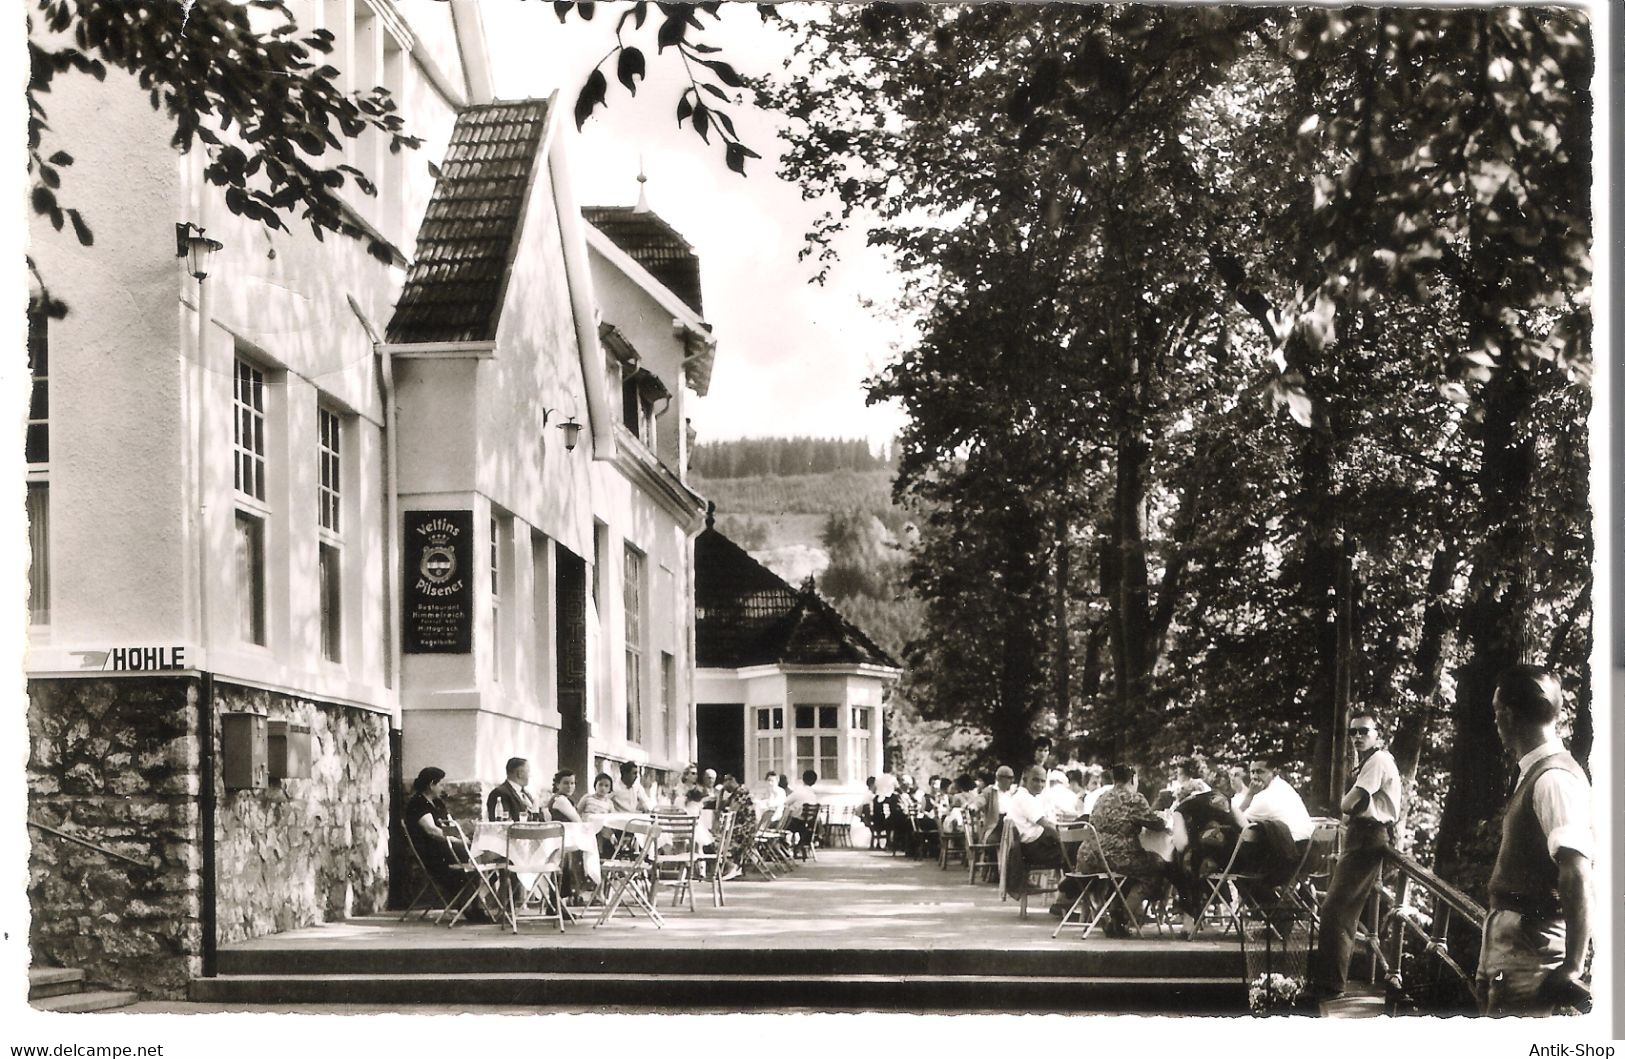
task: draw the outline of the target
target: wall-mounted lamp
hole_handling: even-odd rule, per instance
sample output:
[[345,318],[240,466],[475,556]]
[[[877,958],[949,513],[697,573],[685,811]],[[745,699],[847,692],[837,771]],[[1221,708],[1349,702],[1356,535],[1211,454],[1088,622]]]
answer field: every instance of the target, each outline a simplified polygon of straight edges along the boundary
[[[556,425],[564,434],[564,444],[567,452],[573,452],[576,448],[583,425],[572,415],[564,422]],[[555,409],[544,409],[543,418],[543,425],[545,429],[551,415],[558,410]]]
[[177,258],[187,258],[187,268],[190,275],[201,282],[209,273],[213,254],[224,247],[222,243],[206,236],[203,228],[189,222],[178,222],[176,226]]

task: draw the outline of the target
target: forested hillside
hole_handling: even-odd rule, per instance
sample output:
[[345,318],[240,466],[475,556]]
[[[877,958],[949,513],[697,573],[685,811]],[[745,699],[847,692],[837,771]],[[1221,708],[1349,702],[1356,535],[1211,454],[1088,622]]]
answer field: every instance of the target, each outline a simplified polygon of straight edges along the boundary
[[840,471],[868,472],[887,469],[893,466],[887,446],[877,454],[864,439],[789,438],[754,438],[705,443],[696,446],[690,460],[690,472],[711,479],[721,479],[818,474]]

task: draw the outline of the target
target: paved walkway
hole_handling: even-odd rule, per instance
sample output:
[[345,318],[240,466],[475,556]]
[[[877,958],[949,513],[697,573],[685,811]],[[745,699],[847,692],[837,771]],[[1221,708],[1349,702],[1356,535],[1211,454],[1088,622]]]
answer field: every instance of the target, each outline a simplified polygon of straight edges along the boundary
[[[1047,898],[1031,902],[1029,919],[1021,920],[1016,903],[1001,900],[993,884],[968,884],[964,867],[938,868],[935,862],[913,861],[884,852],[858,849],[822,851],[817,863],[807,863],[771,882],[752,877],[726,883],[726,908],[712,908],[709,886],[696,889],[696,911],[674,910],[666,915],[664,928],[622,916],[595,930],[588,922],[573,925],[561,936],[550,923],[522,922],[519,934],[481,924],[450,929],[415,920],[400,924],[394,916],[363,917],[223,946],[225,950],[374,948],[383,945],[404,949],[538,946],[660,948],[721,946],[763,949],[934,949],[1045,950],[1078,945],[1123,950],[1234,947],[1234,939],[1182,942],[1147,928],[1145,939],[1109,939],[1097,931],[1085,942],[1075,928],[1052,940],[1056,920],[1047,913]],[[670,906],[670,890],[663,887],[660,902],[663,914]]]

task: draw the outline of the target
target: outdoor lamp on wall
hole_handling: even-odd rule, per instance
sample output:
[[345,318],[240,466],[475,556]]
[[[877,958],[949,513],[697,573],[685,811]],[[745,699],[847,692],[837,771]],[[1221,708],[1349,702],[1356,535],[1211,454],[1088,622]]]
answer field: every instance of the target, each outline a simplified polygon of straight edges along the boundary
[[[564,434],[564,444],[567,452],[573,452],[576,448],[583,425],[577,421],[576,416],[572,415],[566,421],[556,425]],[[549,417],[557,411],[557,409],[544,409],[543,416],[543,426],[546,427]]]
[[208,276],[213,254],[223,248],[223,244],[216,240],[206,237],[204,229],[189,222],[181,222],[176,224],[177,257],[186,258],[188,273],[201,282]]

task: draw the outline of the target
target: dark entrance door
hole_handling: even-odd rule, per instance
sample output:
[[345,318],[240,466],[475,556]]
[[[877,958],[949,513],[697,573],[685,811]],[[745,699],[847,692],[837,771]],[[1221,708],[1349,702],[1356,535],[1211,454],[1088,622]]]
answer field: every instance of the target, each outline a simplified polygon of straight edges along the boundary
[[589,728],[586,713],[586,568],[584,560],[562,546],[555,545],[555,607],[557,698],[561,719],[558,753],[559,768],[576,772],[578,792],[590,788],[592,776],[587,770]]
[[696,706],[696,741],[700,769],[714,769],[720,777],[728,772],[740,779],[744,780],[744,704],[705,704]]

